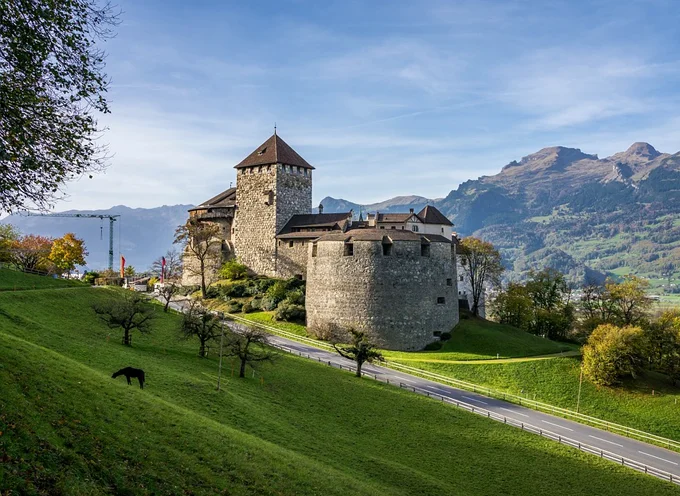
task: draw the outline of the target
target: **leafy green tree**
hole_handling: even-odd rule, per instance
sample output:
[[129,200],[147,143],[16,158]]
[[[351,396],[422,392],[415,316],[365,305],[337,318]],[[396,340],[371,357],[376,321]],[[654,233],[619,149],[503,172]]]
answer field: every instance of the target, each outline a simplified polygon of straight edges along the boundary
[[571,291],[563,274],[551,267],[538,272],[531,272],[529,281],[525,285],[527,293],[532,302],[532,316],[528,330],[534,334],[556,340],[565,340],[574,322],[574,309],[570,301]]
[[12,224],[0,224],[0,263],[6,263],[12,261],[11,249],[14,242],[18,241],[20,237],[20,232]]
[[680,381],[680,309],[664,311],[659,318],[644,329],[646,341],[646,353],[649,361],[650,367],[668,376],[674,384]]
[[103,71],[105,55],[96,45],[96,41],[110,38],[118,17],[109,4],[91,0],[40,1],[23,0],[1,0],[0,5],[0,172],[0,210],[13,211],[33,206],[43,208],[53,203],[65,181],[104,169],[107,151],[97,140],[101,133],[94,113],[109,113],[109,108],[105,96],[109,81]]
[[360,378],[362,375],[361,369],[365,362],[384,361],[384,357],[370,340],[364,332],[349,328],[347,332],[349,339],[349,344],[340,344],[337,342],[332,343],[333,348],[342,356],[356,362],[356,371],[355,375]]
[[467,237],[460,242],[458,254],[464,275],[471,288],[472,304],[471,313],[476,316],[479,316],[480,306],[485,288],[500,285],[500,277],[504,269],[500,252],[490,243],[474,237]]
[[516,327],[522,329],[527,329],[531,320],[532,310],[532,301],[528,293],[525,285],[517,283],[510,283],[505,289],[498,293],[493,302],[493,315],[498,322]]
[[616,283],[612,281],[607,282],[606,287],[613,306],[613,311],[616,316],[619,323],[626,326],[631,325],[636,325],[644,322],[647,318],[652,305],[652,300],[647,296],[646,291],[649,287],[649,282],[634,275],[625,275],[622,283]]
[[125,277],[134,277],[136,274],[136,270],[134,266],[130,265],[126,265],[124,272]]
[[154,309],[146,300],[143,296],[136,292],[128,291],[121,297],[114,297],[103,302],[98,302],[93,305],[93,310],[102,321],[106,323],[108,327],[115,329],[119,328],[123,330],[123,344],[127,346],[131,346],[131,333],[135,329],[144,334],[150,332],[152,321],[155,317]]
[[181,326],[181,338],[188,339],[195,337],[199,340],[199,357],[207,357],[207,344],[221,334],[222,325],[220,318],[204,308],[197,302],[193,301],[188,309],[183,315]]
[[58,238],[53,241],[49,258],[54,265],[58,274],[69,273],[75,269],[75,265],[83,265],[86,263],[84,257],[88,255],[83,240],[76,237],[74,233],[66,233],[62,238]]
[[200,278],[200,286],[203,299],[207,298],[207,286],[212,273],[217,270],[221,257],[221,241],[219,237],[221,230],[218,224],[201,222],[190,218],[185,224],[181,225],[176,229],[174,243],[182,246],[184,250],[184,270]]
[[237,280],[245,278],[248,274],[248,267],[234,259],[225,262],[220,269],[219,274],[221,278],[226,279],[233,280]]
[[597,327],[592,333],[583,349],[583,374],[597,385],[608,386],[619,383],[623,378],[630,377],[635,378],[642,369],[645,361],[645,337],[641,328],[633,326],[618,327],[611,324],[604,324]]

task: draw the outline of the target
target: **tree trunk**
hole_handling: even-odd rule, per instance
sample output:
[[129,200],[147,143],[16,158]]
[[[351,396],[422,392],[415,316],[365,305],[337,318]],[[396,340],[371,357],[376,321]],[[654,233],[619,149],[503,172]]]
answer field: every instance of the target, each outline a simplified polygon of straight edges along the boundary
[[205,280],[205,265],[203,260],[201,260],[200,264],[201,286],[202,298],[206,299],[207,295]]
[[124,335],[123,344],[127,346],[131,346],[130,331],[127,329],[124,330]]
[[166,301],[164,308],[164,312],[166,312],[167,313],[170,301],[171,301],[171,298],[168,298]]
[[203,358],[206,356],[205,347],[205,342],[204,340],[200,340],[200,343],[199,356]]
[[241,361],[239,375],[240,378],[244,378],[245,376],[246,363],[246,359],[242,357]]
[[357,362],[356,373],[356,377],[361,378],[362,376],[362,375],[361,371],[363,362]]

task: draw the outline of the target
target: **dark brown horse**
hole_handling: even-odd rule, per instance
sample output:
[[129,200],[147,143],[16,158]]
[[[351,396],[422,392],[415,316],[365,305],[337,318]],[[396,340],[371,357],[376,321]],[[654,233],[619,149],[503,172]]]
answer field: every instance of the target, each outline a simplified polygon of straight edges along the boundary
[[126,377],[128,385],[131,385],[131,378],[138,378],[141,390],[143,388],[145,380],[145,374],[143,370],[130,367],[126,367],[114,373],[112,376],[114,379],[123,374]]

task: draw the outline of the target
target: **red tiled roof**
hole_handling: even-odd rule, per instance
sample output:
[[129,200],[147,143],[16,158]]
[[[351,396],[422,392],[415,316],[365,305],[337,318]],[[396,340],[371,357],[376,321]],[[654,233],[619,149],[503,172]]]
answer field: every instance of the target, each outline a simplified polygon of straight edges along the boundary
[[261,165],[269,165],[279,163],[287,165],[297,166],[309,169],[315,169],[307,162],[275,133],[234,168],[240,168]]

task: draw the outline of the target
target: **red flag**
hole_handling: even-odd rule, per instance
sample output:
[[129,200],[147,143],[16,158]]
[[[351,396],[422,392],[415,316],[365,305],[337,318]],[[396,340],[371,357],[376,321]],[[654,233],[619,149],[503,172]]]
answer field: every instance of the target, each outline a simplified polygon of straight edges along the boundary
[[164,282],[165,270],[166,265],[166,261],[165,257],[162,257],[162,260],[161,281],[159,282],[163,283]]
[[125,260],[124,256],[121,255],[120,259],[120,277],[123,278],[124,278],[125,263]]

